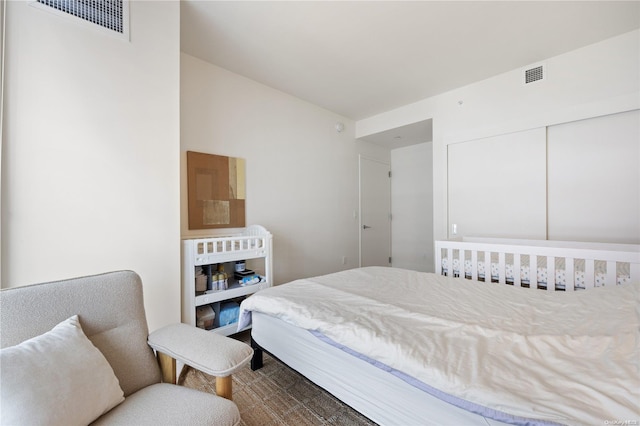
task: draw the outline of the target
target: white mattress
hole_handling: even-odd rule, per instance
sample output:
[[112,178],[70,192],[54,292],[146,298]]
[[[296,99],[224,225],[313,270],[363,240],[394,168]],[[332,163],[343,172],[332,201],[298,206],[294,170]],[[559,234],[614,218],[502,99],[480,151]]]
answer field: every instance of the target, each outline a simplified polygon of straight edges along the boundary
[[515,422],[548,421],[574,425],[599,422],[619,416],[640,421],[640,412],[636,403],[640,391],[639,362],[639,342],[637,304],[640,285],[606,287],[583,292],[534,292],[516,287],[487,284],[392,268],[372,268],[352,270],[298,281],[260,291],[242,302],[240,326],[257,312],[275,316],[298,327],[319,332],[325,337],[387,367],[388,371],[401,372],[436,397],[496,419]]
[[292,368],[375,422],[384,426],[428,425],[504,425],[504,423],[485,418],[449,404],[414,387],[397,377],[322,341],[306,330],[265,314],[253,312],[252,338],[264,349]]

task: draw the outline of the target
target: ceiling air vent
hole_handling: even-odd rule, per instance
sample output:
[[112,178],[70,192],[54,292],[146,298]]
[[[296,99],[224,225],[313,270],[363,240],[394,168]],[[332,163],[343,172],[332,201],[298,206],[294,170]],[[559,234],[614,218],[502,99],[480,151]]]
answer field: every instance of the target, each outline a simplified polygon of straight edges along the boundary
[[44,6],[51,9],[56,12],[73,16],[82,20],[116,32],[120,34],[126,34],[127,30],[126,20],[127,6],[125,0],[36,0],[36,4]]
[[545,78],[546,71],[544,65],[540,65],[532,68],[526,69],[524,72],[524,84],[529,84],[546,79]]

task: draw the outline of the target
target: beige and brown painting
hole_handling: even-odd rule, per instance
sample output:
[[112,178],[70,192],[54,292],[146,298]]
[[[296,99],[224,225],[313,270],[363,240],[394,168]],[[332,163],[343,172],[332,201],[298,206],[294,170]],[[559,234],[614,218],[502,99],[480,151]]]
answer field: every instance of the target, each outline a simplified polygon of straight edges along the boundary
[[188,209],[189,229],[228,228],[245,227],[245,161],[244,159],[187,151]]

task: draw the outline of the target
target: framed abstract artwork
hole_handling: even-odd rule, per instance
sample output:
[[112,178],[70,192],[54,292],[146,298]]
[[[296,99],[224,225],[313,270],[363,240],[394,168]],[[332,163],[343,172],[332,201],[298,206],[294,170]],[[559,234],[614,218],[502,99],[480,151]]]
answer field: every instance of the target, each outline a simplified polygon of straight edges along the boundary
[[188,218],[188,229],[236,228],[245,226],[245,160],[237,158],[187,151]]

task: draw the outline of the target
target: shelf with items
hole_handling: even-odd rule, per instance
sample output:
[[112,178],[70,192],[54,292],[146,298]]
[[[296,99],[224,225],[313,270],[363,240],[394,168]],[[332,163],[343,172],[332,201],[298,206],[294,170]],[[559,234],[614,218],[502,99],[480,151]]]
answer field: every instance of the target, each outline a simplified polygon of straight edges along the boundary
[[[226,307],[234,308],[243,298],[272,285],[272,236],[263,226],[253,225],[236,234],[222,237],[203,238],[183,240],[182,315],[182,322],[203,328],[210,328],[211,322],[204,323],[203,318],[213,317],[213,327],[211,331],[226,335],[234,334],[236,330],[237,314],[234,323],[227,324],[226,318],[220,326],[221,311]],[[237,271],[240,275],[236,276],[236,262],[240,267],[245,263],[253,269],[260,281],[252,284],[242,284],[242,270]],[[220,266],[226,274],[226,284],[218,284],[217,273]],[[198,324],[198,315],[200,315],[200,324]]]
[[252,294],[261,289],[267,288],[271,285],[268,280],[265,280],[256,284],[242,286],[237,280],[229,284],[228,289],[209,292],[195,292],[195,306],[213,303],[219,301],[235,298]]

